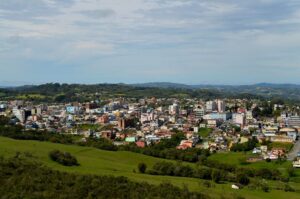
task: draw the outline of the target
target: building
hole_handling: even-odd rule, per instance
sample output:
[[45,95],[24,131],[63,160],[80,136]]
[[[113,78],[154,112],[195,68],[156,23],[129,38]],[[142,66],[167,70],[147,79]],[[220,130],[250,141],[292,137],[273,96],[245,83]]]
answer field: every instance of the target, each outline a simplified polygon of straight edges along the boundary
[[217,108],[219,113],[221,113],[225,112],[225,107],[226,109],[225,102],[222,100],[217,100]]
[[179,107],[177,103],[173,103],[175,104],[169,106],[169,114],[171,115],[175,115],[179,114]]
[[25,111],[17,108],[14,108],[13,111],[13,115],[15,115],[18,120],[22,123],[26,122],[25,121]]
[[130,118],[120,118],[118,121],[118,127],[124,130],[125,129],[129,127],[133,127],[134,125],[134,120]]
[[246,119],[245,114],[241,113],[234,113],[232,116],[233,123],[236,124],[240,125],[242,128],[245,124]]
[[246,119],[248,120],[252,120],[253,118],[253,114],[251,110],[250,110],[246,112]]
[[293,127],[300,127],[300,116],[296,115],[295,116],[291,116],[287,118],[287,120],[288,126]]
[[212,112],[217,110],[217,103],[214,101],[207,101],[206,104],[206,111],[208,112]]
[[108,114],[107,116],[106,114],[98,118],[98,122],[101,124],[105,124],[109,122],[109,119]]
[[195,119],[198,120],[202,118],[205,114],[205,110],[202,108],[198,108],[194,109],[194,111]]
[[140,119],[141,123],[148,122],[149,121],[153,121],[154,119],[154,112],[152,111],[150,111],[146,113],[142,113]]
[[231,118],[232,114],[231,116],[231,113],[224,113],[212,112],[214,113],[210,113],[203,116],[203,119],[208,120],[221,120],[225,121]]

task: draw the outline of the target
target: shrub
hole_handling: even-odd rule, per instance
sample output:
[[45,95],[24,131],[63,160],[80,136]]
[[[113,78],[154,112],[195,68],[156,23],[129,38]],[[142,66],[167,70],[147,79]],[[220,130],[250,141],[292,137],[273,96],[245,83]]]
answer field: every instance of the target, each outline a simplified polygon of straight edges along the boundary
[[72,156],[70,153],[66,152],[62,152],[58,150],[54,150],[49,153],[49,157],[54,161],[58,162],[58,163],[63,165],[66,166],[78,166],[79,164],[76,158],[77,157]]
[[139,163],[138,165],[138,169],[140,173],[145,173],[147,168],[147,165],[144,163]]
[[241,174],[237,174],[236,179],[237,182],[243,185],[248,185],[250,182],[250,180],[247,176],[247,175],[240,173]]
[[222,175],[221,177],[221,172],[218,170],[213,170],[212,173],[212,180],[217,183],[219,183],[221,179]]

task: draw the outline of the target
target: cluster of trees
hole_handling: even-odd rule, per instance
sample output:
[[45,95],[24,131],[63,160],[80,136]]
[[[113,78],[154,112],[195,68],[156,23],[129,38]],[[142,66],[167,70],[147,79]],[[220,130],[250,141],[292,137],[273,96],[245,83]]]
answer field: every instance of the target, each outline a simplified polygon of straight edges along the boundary
[[281,174],[281,173],[278,169],[258,168],[250,168],[240,167],[234,164],[222,163],[218,161],[212,160],[207,159],[207,158],[202,156],[200,160],[197,164],[199,165],[217,169],[232,173],[239,174],[243,173],[244,174],[250,178],[257,177],[265,179],[272,180],[288,181],[288,178],[287,178]]
[[[198,178],[208,180],[212,180],[217,183],[224,181],[234,182],[238,183],[242,185],[248,185],[250,182],[250,178],[245,174],[240,172],[235,174],[224,170],[206,167],[192,167],[188,165],[178,162],[175,164],[171,162],[167,162],[163,161],[164,162],[159,162],[155,163],[151,169],[146,172],[152,175],[161,175],[174,176],[185,177]],[[142,165],[141,163],[138,165]]]
[[154,198],[177,199],[183,198],[206,199],[210,197],[200,193],[191,192],[187,189],[181,189],[169,183],[165,183],[158,185],[151,185],[147,183],[140,183],[131,181],[124,177],[101,176],[73,174],[52,170],[37,163],[34,163],[25,159],[17,158],[8,159],[0,158],[0,166],[1,170],[0,175],[0,192],[1,198],[28,198],[37,199],[41,198],[50,199],[54,198],[59,199],[73,199],[92,198],[99,199],[114,198],[125,199],[130,198],[135,199]]
[[[252,180],[249,179],[256,179],[253,184],[257,184],[260,189],[267,192],[270,188],[264,183],[257,183],[260,182],[264,182],[264,179],[269,180],[278,180],[282,181],[286,183],[288,179],[282,176],[282,175],[278,170],[274,169],[267,169],[265,168],[257,169],[241,168],[220,163],[207,161],[206,166],[200,164],[196,167],[192,167],[188,165],[181,162],[174,163],[170,162],[161,161],[154,164],[151,169],[147,169],[147,165],[144,163],[140,163],[138,166],[139,171],[142,173],[147,173],[153,175],[164,175],[171,176],[186,177],[197,178],[207,180],[211,180],[217,183],[224,182],[233,182],[243,186],[249,185]],[[287,185],[285,191],[292,191],[292,189]]]
[[66,166],[78,166],[79,164],[75,156],[74,156],[67,152],[62,152],[58,150],[54,150],[49,153],[49,157],[54,161],[58,162],[58,163],[63,165]]
[[233,144],[230,150],[236,152],[245,151],[249,151],[253,150],[256,146],[256,145],[258,142],[259,141],[255,138],[250,139],[248,142],[243,143],[239,143]]

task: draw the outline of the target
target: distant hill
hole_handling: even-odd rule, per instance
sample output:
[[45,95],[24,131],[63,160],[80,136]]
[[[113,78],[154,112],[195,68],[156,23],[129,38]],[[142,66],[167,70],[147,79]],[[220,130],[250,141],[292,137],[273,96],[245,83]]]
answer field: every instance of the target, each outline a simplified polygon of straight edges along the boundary
[[250,85],[204,85],[206,84],[200,85],[190,85],[173,83],[165,82],[150,82],[152,83],[136,84],[134,85],[141,87],[162,88],[166,88],[189,89],[196,90],[201,89],[205,89],[218,91],[222,93],[229,93],[233,95],[242,94],[248,94],[261,96],[267,98],[279,98],[291,100],[300,100],[300,85],[296,84],[281,84],[265,83],[261,83]]
[[5,88],[1,88],[0,95],[0,100],[24,98],[45,101],[65,102],[66,101],[88,101],[96,99],[95,92],[99,96],[108,98],[113,97],[132,97],[136,98],[151,97],[160,97],[164,98],[169,97],[185,97],[209,99],[222,98],[253,98],[257,99],[260,98],[268,99],[279,98],[285,100],[300,101],[300,85],[292,84],[278,84],[262,83],[250,85],[190,85],[165,82],[150,82],[152,83],[134,84],[93,84],[89,85],[85,84],[66,84],[52,83],[37,85],[31,85]]
[[148,83],[132,84],[130,85],[138,87],[156,88],[179,88],[189,89],[193,88],[189,85],[181,84],[177,83],[165,82],[152,82]]

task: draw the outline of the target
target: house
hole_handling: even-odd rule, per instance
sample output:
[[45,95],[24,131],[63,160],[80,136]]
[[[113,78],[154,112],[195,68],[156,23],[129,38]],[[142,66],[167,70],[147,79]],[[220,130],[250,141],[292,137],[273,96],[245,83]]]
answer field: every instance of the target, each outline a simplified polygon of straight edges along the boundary
[[252,153],[254,154],[258,154],[262,153],[262,150],[258,148],[254,148]]
[[296,168],[300,168],[300,158],[297,158],[297,160],[293,161],[293,167]]
[[141,141],[137,141],[136,143],[137,147],[142,148],[143,148],[147,145],[146,144],[145,142],[140,140]]
[[275,137],[271,137],[270,141],[274,142],[278,142],[293,143],[294,141],[294,139],[290,137],[286,136],[273,136]]
[[187,140],[182,140],[179,146],[175,147],[178,149],[180,149],[184,150],[190,148],[194,147],[193,146],[193,141]]
[[136,142],[136,138],[134,137],[126,137],[125,140],[125,142],[127,142],[131,143]]

